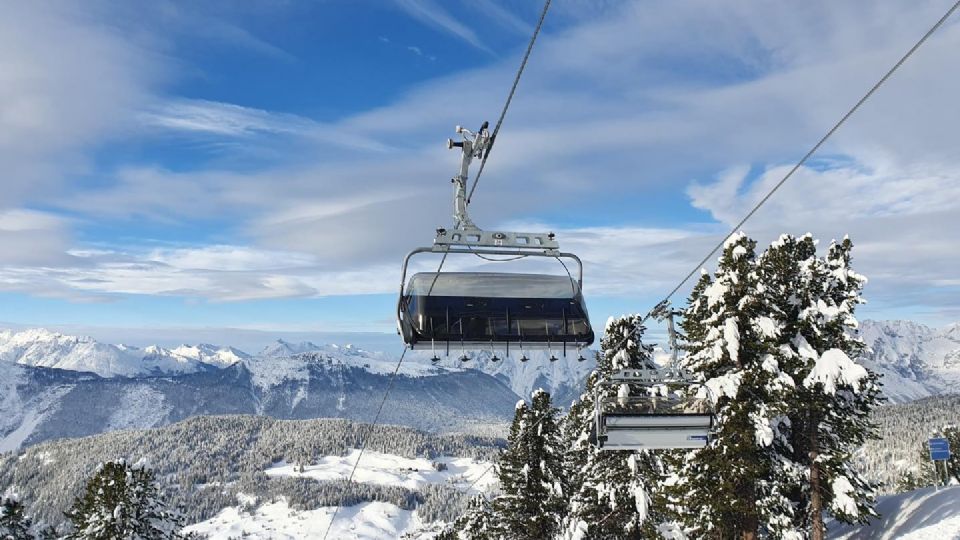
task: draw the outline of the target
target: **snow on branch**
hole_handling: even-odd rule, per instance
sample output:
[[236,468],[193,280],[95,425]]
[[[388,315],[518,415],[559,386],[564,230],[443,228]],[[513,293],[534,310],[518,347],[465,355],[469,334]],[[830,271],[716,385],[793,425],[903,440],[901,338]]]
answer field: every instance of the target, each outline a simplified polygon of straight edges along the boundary
[[856,392],[859,392],[861,381],[869,375],[864,367],[850,359],[846,353],[839,349],[834,348],[826,351],[817,359],[813,368],[803,382],[805,387],[812,388],[817,384],[822,384],[825,392],[831,394],[836,393],[838,383],[848,385]]

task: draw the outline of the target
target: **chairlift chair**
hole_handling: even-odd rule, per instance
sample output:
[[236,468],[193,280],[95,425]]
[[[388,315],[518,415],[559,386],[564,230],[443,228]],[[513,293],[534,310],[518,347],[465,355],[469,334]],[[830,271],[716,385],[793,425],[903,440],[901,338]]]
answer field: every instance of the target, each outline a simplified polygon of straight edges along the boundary
[[673,318],[678,312],[670,310],[666,304],[660,304],[650,315],[667,321],[672,357],[670,365],[664,368],[652,363],[643,368],[620,370],[597,384],[595,403],[595,415],[591,440],[600,450],[693,449],[705,447],[709,443],[714,421],[711,402],[705,397],[691,395],[692,388],[698,385],[690,374],[678,367],[678,350]]
[[[689,396],[686,391],[692,383],[681,379],[668,380],[662,369],[656,368],[620,370],[598,385],[596,397],[593,441],[600,450],[685,449],[701,448],[707,445],[713,425],[713,418],[708,399]],[[623,385],[631,389],[629,395],[619,395],[612,390]]]
[[[448,355],[451,344],[463,350],[502,347],[507,357],[513,345],[525,359],[524,348],[544,348],[561,350],[565,356],[568,349],[579,354],[580,349],[593,343],[594,337],[582,292],[583,272],[581,260],[575,254],[561,252],[554,233],[529,233],[482,230],[473,223],[467,212],[466,188],[469,164],[489,147],[490,136],[485,123],[476,134],[458,126],[456,131],[464,136],[460,142],[448,141],[448,148],[462,148],[461,173],[454,178],[454,227],[450,230],[439,228],[432,246],[414,249],[404,258],[397,309],[398,330],[405,344],[412,349],[432,349],[435,356],[438,345]],[[514,258],[545,257],[576,262],[576,274],[556,275],[521,273],[468,272],[419,272],[407,279],[409,263],[414,256],[426,253],[448,255],[510,256]]]

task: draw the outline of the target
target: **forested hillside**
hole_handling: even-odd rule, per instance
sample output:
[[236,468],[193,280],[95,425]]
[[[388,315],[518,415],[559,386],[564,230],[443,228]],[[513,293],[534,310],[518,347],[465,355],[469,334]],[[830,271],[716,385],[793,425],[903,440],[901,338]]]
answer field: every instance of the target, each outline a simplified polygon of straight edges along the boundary
[[[960,425],[960,394],[926,398],[909,403],[884,406],[874,411],[872,417],[879,427],[878,438],[866,442],[861,453],[856,456],[856,465],[870,481],[878,482],[880,492],[889,494],[916,487],[909,483],[903,484],[905,474],[920,475],[932,467],[926,453],[926,443],[929,438],[940,433],[945,426]],[[960,453],[960,448],[956,448],[953,453]]]
[[187,524],[210,518],[225,507],[237,505],[239,493],[254,500],[269,501],[283,495],[292,507],[300,510],[336,505],[343,495],[346,505],[367,501],[386,501],[404,509],[415,509],[424,521],[450,520],[462,511],[468,497],[458,488],[430,484],[413,489],[373,483],[346,483],[268,475],[264,472],[277,463],[313,464],[323,457],[344,455],[366,440],[368,451],[434,459],[444,455],[490,460],[498,453],[501,443],[494,439],[458,435],[436,436],[400,426],[377,426],[371,431],[367,425],[340,420],[313,420],[285,421],[253,416],[215,416],[194,418],[162,428],[111,433],[90,437],[39,444],[19,454],[0,454],[0,492],[17,493],[36,523],[59,524],[64,521],[64,513],[100,463],[121,458],[153,468],[170,503],[182,511]]

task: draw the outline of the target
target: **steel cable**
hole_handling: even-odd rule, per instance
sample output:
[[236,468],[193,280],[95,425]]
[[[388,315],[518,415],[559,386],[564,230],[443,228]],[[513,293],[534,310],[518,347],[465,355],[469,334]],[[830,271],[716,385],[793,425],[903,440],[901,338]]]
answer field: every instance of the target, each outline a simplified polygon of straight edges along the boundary
[[486,149],[479,168],[466,200],[466,206],[471,203],[473,195],[486,164],[488,158],[496,141],[497,136],[513,98],[526,65],[534,45],[542,27],[545,17],[550,6],[552,0],[546,0],[538,22],[527,48],[497,123],[491,135],[488,147]]

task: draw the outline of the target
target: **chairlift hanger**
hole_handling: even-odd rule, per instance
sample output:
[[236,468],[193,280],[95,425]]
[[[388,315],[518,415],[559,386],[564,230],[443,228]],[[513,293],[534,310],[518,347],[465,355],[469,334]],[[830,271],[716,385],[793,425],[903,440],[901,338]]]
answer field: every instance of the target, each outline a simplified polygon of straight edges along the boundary
[[599,382],[596,389],[594,419],[591,441],[600,450],[685,449],[702,448],[708,444],[714,423],[714,416],[709,399],[689,395],[689,389],[697,384],[692,375],[679,367],[677,342],[673,319],[678,312],[669,309],[669,305],[659,305],[651,314],[659,319],[667,321],[671,350],[670,366],[661,367],[654,364],[635,369],[624,369]]
[[[575,254],[561,251],[553,232],[541,233],[483,230],[474,223],[468,213],[467,190],[469,167],[473,159],[483,157],[492,141],[487,122],[475,133],[458,125],[456,131],[463,139],[459,141],[447,140],[447,148],[461,148],[460,172],[452,180],[454,187],[454,223],[451,229],[437,228],[433,245],[414,249],[403,260],[397,315],[398,329],[406,345],[413,349],[460,346],[461,350],[503,347],[504,356],[509,356],[511,346],[519,347],[522,357],[524,348],[548,348],[561,350],[565,355],[592,344],[594,337],[582,293],[583,263]],[[507,256],[517,258],[536,257],[573,260],[576,264],[576,277],[568,271],[566,276],[521,273],[441,272],[415,274],[407,281],[409,263],[414,256],[425,253],[448,255]]]

